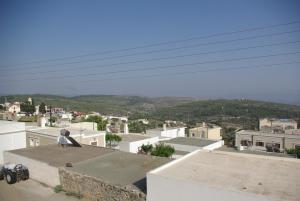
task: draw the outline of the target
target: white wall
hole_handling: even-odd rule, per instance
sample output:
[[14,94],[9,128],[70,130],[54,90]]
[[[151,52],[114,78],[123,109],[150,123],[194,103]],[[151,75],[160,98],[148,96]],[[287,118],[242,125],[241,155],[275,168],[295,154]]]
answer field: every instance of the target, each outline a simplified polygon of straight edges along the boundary
[[53,187],[60,184],[59,174],[58,169],[57,167],[54,167],[42,162],[22,156],[8,152],[4,152],[4,162],[7,163],[13,163],[18,164],[20,163],[26,166],[29,170],[30,178],[34,179],[38,181]]
[[216,142],[207,146],[203,147],[203,149],[208,150],[214,150],[219,148],[223,146],[224,145],[224,141],[222,140],[220,140]]
[[210,187],[204,184],[198,183],[189,182],[188,180],[179,180],[172,178],[164,177],[156,174],[148,173],[147,176],[147,201],[197,201],[201,200],[210,201],[256,201],[265,201],[270,200],[265,197],[256,195],[254,194],[238,192],[224,190],[222,189]]
[[3,163],[3,152],[7,150],[12,150],[17,149],[26,148],[26,140],[25,123],[17,122],[11,122],[1,121],[0,124],[0,163]]
[[131,142],[121,141],[119,144],[119,150],[122,151],[134,153],[138,153],[139,147],[141,147],[144,143],[145,145],[150,144],[154,144],[158,142],[159,140],[159,138],[157,137],[152,137],[154,138],[150,138],[142,140]]
[[190,152],[194,152],[193,151],[201,149],[210,150],[214,150],[223,146],[224,145],[224,141],[222,140],[218,141],[216,141],[216,142],[206,146],[202,147],[187,145],[175,144],[169,143],[165,143],[172,146],[176,149],[175,150]]
[[80,122],[78,123],[73,123],[69,125],[69,128],[78,129],[83,129],[97,131],[97,123],[93,122]]
[[164,137],[174,138],[179,137],[185,137],[185,128],[176,128],[172,129],[168,129],[165,131],[161,131],[161,136]]

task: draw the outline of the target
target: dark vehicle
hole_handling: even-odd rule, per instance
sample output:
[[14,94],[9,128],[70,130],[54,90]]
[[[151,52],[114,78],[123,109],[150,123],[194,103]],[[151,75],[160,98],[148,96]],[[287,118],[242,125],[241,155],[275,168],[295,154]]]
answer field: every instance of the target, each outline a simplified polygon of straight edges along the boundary
[[0,180],[4,179],[5,178],[8,184],[13,184],[22,180],[26,180],[29,179],[29,171],[27,167],[21,164],[16,164],[18,165],[12,164],[5,164],[4,166],[0,166]]

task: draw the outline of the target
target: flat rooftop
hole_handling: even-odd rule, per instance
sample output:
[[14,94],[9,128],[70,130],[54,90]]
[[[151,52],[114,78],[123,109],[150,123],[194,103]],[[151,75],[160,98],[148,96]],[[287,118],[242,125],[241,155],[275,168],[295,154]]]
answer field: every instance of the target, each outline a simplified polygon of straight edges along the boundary
[[122,137],[122,141],[131,142],[142,140],[152,138],[152,137],[148,135],[138,134],[120,134],[118,135]]
[[84,145],[83,144],[81,148],[69,146],[64,148],[56,144],[52,145],[50,145],[40,146],[32,148],[19,149],[10,151],[9,152],[16,154],[33,159],[43,162],[44,162],[52,166],[58,167],[65,166],[66,162],[75,163],[90,159],[113,152],[114,152],[114,150],[106,148],[92,146]]
[[166,178],[170,178],[183,181],[206,186],[238,192],[245,192],[269,197],[278,200],[299,200],[300,196],[300,187],[299,183],[300,173],[300,160],[296,159],[274,157],[270,156],[263,156],[215,151],[214,152],[198,151],[185,157],[180,161],[169,166],[153,172],[150,174],[160,175]]
[[282,157],[291,158],[295,158],[295,156],[284,153],[270,152],[263,151],[247,150],[242,150],[242,151],[235,149],[237,148],[232,147],[228,147],[225,145],[215,150],[220,151],[221,151],[237,153],[245,154],[249,154],[262,155],[267,156]]
[[[68,147],[64,148],[57,145],[48,145],[31,148],[27,148],[9,151],[9,152],[46,163],[55,167],[64,167],[69,170],[89,176],[95,177],[107,183],[116,185],[125,186],[127,185],[134,186],[144,192],[146,188],[146,179],[145,179],[147,172],[171,161],[172,159],[138,154],[128,153],[106,148],[84,145],[81,147]],[[67,168],[65,166],[68,162],[72,163],[73,167]]]
[[217,141],[211,140],[202,139],[196,138],[178,137],[176,138],[170,139],[171,140],[161,141],[163,142],[171,144],[190,145],[188,146],[191,146],[204,147],[214,143]]
[[116,151],[89,160],[74,164],[73,163],[73,167],[67,169],[87,175],[95,177],[107,183],[123,186],[126,185],[133,185],[141,189],[145,190],[146,186],[145,177],[147,172],[171,161],[170,159],[166,158],[150,156],[143,155],[124,152]]

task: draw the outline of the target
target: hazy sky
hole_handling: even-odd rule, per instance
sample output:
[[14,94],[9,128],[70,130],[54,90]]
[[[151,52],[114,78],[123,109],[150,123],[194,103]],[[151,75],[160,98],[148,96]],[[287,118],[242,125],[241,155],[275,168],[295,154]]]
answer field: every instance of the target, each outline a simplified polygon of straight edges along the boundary
[[[190,96],[204,98],[246,98],[293,103],[300,103],[300,11],[300,1],[269,0],[227,1],[214,0],[202,1],[160,1],[132,1],[64,1],[60,0],[46,1],[8,1],[0,0],[0,94],[37,93],[68,95],[93,94],[111,94],[153,96]],[[243,31],[230,34],[218,34],[239,31]],[[252,29],[258,27],[268,27],[263,29]],[[286,24],[281,26],[270,25]],[[168,41],[178,41],[166,43]]]

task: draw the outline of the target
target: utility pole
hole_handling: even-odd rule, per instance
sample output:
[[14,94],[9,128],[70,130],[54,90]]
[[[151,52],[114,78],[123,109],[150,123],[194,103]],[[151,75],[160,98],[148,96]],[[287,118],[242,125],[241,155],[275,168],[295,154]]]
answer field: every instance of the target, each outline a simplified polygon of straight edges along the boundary
[[52,127],[52,106],[50,104],[50,127]]

